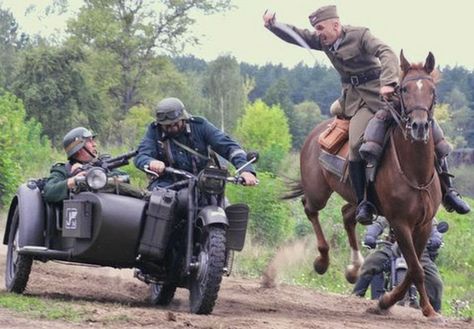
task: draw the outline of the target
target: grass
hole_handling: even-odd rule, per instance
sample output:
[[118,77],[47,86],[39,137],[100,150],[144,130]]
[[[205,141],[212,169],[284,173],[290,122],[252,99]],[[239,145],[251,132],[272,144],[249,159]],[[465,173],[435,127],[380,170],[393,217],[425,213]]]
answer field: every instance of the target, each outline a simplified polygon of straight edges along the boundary
[[47,299],[9,293],[4,292],[0,292],[0,307],[8,309],[25,314],[30,317],[51,320],[63,320],[73,322],[78,322],[84,319],[87,314],[85,310],[77,307],[72,307],[70,303],[52,301]]

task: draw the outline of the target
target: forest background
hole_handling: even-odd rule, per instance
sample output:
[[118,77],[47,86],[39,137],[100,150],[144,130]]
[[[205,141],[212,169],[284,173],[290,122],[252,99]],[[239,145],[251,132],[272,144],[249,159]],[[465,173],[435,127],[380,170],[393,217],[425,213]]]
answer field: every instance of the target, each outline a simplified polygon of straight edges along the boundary
[[[171,96],[181,98],[190,113],[203,116],[237,140],[248,150],[254,149],[260,152],[261,158],[257,166],[260,185],[253,189],[229,188],[229,198],[234,202],[248,202],[252,210],[249,233],[244,251],[237,256],[235,274],[259,277],[280,251],[291,250],[295,253],[278,272],[278,280],[333,292],[350,293],[352,287],[343,279],[343,267],[349,258],[348,247],[339,210],[344,201],[335,196],[321,216],[334,255],[331,268],[325,276],[318,276],[312,272],[312,262],[316,251],[311,225],[304,215],[300,202],[283,202],[278,199],[285,192],[286,182],[283,177],[299,178],[298,153],[307,135],[315,125],[329,117],[329,106],[340,94],[340,82],[334,69],[318,63],[311,67],[302,63],[290,68],[272,64],[262,66],[239,62],[233,56],[223,55],[210,62],[191,56],[179,56],[184,44],[200,42],[192,33],[193,12],[212,14],[228,10],[231,0],[144,1],[136,0],[86,0],[76,16],[68,20],[65,37],[55,39],[21,33],[16,19],[8,9],[0,8],[0,203],[4,214],[17,187],[29,177],[47,177],[51,164],[65,160],[62,148],[62,136],[76,125],[90,128],[97,134],[101,151],[115,156],[136,147],[154,116],[153,107],[162,98]],[[437,89],[436,116],[455,149],[451,158],[456,185],[472,206],[474,194],[474,72],[461,66],[438,68],[443,75]],[[438,218],[451,224],[438,263],[445,285],[443,312],[454,316],[472,317],[474,298],[474,267],[472,215],[459,216],[440,210]],[[145,175],[132,166],[127,166],[134,185],[146,186]],[[66,1],[53,1],[50,12],[60,13]],[[151,1],[162,5],[160,10],[152,9]],[[362,238],[364,228],[358,228],[358,234]]]

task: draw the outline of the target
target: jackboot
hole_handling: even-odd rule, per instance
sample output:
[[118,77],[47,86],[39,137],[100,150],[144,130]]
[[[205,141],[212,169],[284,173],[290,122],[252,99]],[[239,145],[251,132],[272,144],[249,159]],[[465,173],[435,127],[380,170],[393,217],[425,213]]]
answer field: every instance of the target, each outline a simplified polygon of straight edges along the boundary
[[362,161],[349,161],[349,174],[351,181],[352,186],[355,192],[357,200],[356,219],[360,224],[364,225],[368,225],[372,224],[374,216],[375,210],[375,206],[370,202],[365,199],[366,182],[365,171],[365,163]]
[[441,169],[441,173],[439,175],[443,197],[442,203],[445,208],[449,213],[455,211],[460,214],[467,214],[470,210],[470,206],[462,199],[460,195],[453,186],[452,177],[454,176],[448,173],[448,166],[447,159],[443,158],[439,163]]

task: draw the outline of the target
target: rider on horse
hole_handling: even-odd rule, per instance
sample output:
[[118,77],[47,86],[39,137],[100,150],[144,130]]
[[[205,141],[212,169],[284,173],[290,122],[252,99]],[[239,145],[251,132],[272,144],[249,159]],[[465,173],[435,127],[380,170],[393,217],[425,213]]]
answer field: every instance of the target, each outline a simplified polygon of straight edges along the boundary
[[291,34],[297,34],[297,39],[302,39],[312,49],[323,51],[329,59],[340,76],[342,85],[342,93],[339,102],[343,110],[343,118],[350,119],[349,132],[349,173],[358,206],[356,212],[356,219],[361,223],[367,225],[372,223],[375,206],[369,201],[371,193],[366,193],[366,179],[365,172],[366,164],[359,153],[365,129],[369,121],[379,109],[383,107],[383,103],[380,97],[389,97],[394,91],[399,79],[399,61],[393,50],[379,39],[373,36],[368,28],[341,25],[335,5],[321,7],[309,16],[309,21],[314,30],[300,29],[291,25],[276,22],[275,13],[265,12],[263,19],[266,27],[277,36],[290,43],[302,46]]

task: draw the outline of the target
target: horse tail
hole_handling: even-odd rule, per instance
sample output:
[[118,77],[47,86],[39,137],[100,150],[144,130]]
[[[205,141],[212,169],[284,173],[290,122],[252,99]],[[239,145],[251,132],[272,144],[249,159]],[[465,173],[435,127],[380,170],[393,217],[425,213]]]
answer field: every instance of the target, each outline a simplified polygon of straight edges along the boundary
[[288,200],[296,198],[304,195],[303,185],[302,184],[301,180],[290,180],[288,184],[289,188],[287,192],[279,198],[282,200]]

